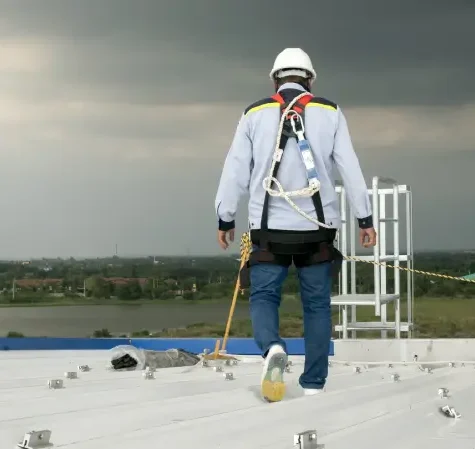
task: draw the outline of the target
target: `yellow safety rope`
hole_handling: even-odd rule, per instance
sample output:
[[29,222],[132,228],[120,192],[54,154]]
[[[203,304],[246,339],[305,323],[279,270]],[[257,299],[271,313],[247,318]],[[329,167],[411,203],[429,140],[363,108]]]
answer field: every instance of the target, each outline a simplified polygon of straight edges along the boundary
[[391,265],[385,262],[380,262],[364,260],[354,256],[344,256],[345,260],[362,262],[371,264],[375,265],[384,266],[388,268],[395,268],[399,270],[420,274],[428,276],[441,278],[443,279],[454,280],[462,282],[471,283],[475,283],[475,280],[468,279],[460,277],[453,276],[425,271],[407,268],[408,267],[397,266]]
[[[423,275],[445,279],[452,280],[469,283],[475,283],[475,280],[443,274],[436,273],[414,269],[409,268],[401,266],[396,266],[389,264],[385,262],[378,262],[374,261],[364,260],[355,256],[347,256],[343,256],[345,260],[361,262],[375,265],[384,266],[388,268],[395,268],[403,271],[410,272]],[[251,245],[248,232],[243,234],[241,241],[241,264],[242,262],[243,247],[247,245],[248,247],[245,252],[248,258],[250,253]]]

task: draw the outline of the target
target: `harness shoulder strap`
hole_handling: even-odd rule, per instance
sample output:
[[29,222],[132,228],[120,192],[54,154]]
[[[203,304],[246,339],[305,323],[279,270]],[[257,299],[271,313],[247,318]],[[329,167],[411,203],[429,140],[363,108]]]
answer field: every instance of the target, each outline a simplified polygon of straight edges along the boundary
[[274,99],[273,100],[277,101],[281,105],[285,103],[284,99],[283,98],[279,92],[278,92],[270,98]]
[[[260,239],[259,244],[261,250],[268,250],[268,223],[269,207],[270,195],[266,190],[264,198],[263,209],[261,220],[261,235]],[[281,134],[279,143],[278,147],[283,152],[286,146],[288,140],[293,134],[288,119],[284,124],[284,129]],[[280,104],[281,114],[285,108],[285,103],[283,99],[280,94],[276,94],[273,98],[277,100]],[[272,178],[276,178],[280,165],[281,159],[276,161],[274,168],[271,174]]]
[[[309,94],[301,98],[294,104],[293,108],[297,113],[301,114],[304,110],[306,106],[314,97],[311,93],[307,93]],[[288,105],[283,98],[280,93],[277,93],[271,97],[274,100],[278,102],[281,106],[281,111],[285,110],[285,109]]]

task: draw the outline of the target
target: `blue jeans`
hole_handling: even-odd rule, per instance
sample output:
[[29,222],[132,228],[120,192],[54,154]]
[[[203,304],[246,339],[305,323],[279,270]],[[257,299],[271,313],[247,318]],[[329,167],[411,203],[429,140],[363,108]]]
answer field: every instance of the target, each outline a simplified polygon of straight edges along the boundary
[[[331,314],[331,289],[332,283],[331,270],[332,264],[327,262],[321,264],[297,268],[299,280],[303,310],[305,353],[305,360],[304,371],[300,377],[299,382],[303,388],[309,388],[320,389],[324,387],[328,373],[328,357],[332,331]],[[279,308],[281,300],[282,285],[288,274],[288,267],[269,263],[261,263],[250,267],[250,309],[254,338],[261,351],[264,355],[272,345],[279,344],[286,350],[285,342],[279,336]]]

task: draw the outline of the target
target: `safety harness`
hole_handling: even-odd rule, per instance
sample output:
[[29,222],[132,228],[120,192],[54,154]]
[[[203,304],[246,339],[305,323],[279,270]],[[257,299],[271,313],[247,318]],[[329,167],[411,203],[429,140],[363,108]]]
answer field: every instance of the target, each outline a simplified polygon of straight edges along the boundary
[[[294,98],[290,103],[285,102],[280,93],[276,93],[272,98],[280,104],[281,123],[283,119],[283,126],[279,128],[278,144],[274,152],[273,161],[269,177],[265,178],[263,183],[266,191],[263,207],[263,211],[261,219],[260,247],[267,250],[268,240],[268,226],[269,204],[270,196],[280,196],[287,198],[294,196],[306,196],[310,193],[317,214],[318,222],[325,223],[322,203],[319,191],[320,186],[311,149],[305,134],[302,116],[306,106],[314,96],[306,92]],[[305,165],[308,182],[308,192],[299,191],[284,192],[280,184],[277,179],[277,175],[283,154],[288,141],[292,137],[296,138],[303,161]],[[272,184],[276,184],[278,191],[272,191]]]
[[[308,252],[309,245],[314,248],[318,244],[318,249],[308,259],[309,264],[332,262],[334,266],[333,276],[337,276],[340,270],[342,258],[341,253],[332,245],[337,231],[325,223],[322,203],[320,195],[320,185],[311,148],[305,134],[303,116],[306,106],[314,96],[310,93],[304,92],[287,103],[279,92],[271,97],[280,104],[281,117],[276,144],[269,176],[264,179],[263,186],[266,191],[263,207],[260,230],[251,230],[251,239],[254,244],[258,245],[259,249],[251,253],[248,266],[263,262],[272,263],[278,262],[279,254],[296,254]],[[299,213],[311,221],[319,225],[319,231],[299,232],[268,230],[269,202],[271,196],[283,198]],[[308,182],[308,186],[300,190],[285,192],[281,184],[276,178],[287,142],[292,137],[296,138],[302,159],[305,166]],[[311,197],[316,211],[317,220],[304,212],[292,201],[291,197]],[[248,284],[246,269],[241,274],[241,280],[243,284]],[[278,189],[273,190],[273,183]]]
[[[251,239],[259,242],[259,247],[263,250],[269,250],[269,242],[288,244],[304,243],[303,239],[304,235],[302,232],[297,233],[273,231],[269,231],[268,222],[270,197],[280,197],[284,199],[298,212],[306,218],[314,222],[324,229],[320,229],[319,236],[324,241],[333,241],[336,232],[325,223],[323,208],[319,190],[320,186],[311,147],[305,135],[303,116],[306,106],[314,96],[308,92],[303,92],[287,103],[280,93],[276,93],[272,98],[280,104],[281,119],[275,149],[269,174],[263,181],[263,186],[266,191],[264,201],[260,230],[251,230]],[[307,187],[295,191],[285,192],[281,184],[277,179],[277,175],[285,148],[289,138],[296,138],[302,159],[305,166],[308,183]],[[317,220],[305,213],[292,201],[292,197],[309,197],[310,195],[317,214]],[[315,232],[312,231],[313,236],[315,240]],[[278,189],[273,189],[274,184]]]

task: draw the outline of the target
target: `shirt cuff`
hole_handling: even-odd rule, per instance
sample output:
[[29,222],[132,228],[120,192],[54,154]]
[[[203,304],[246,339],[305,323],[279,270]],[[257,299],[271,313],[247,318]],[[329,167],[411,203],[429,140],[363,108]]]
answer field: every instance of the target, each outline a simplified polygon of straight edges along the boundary
[[373,218],[371,214],[370,216],[369,216],[365,218],[358,218],[358,222],[360,230],[361,229],[365,229],[372,228],[373,226]]
[[234,220],[230,222],[226,222],[220,219],[219,220],[218,229],[221,231],[227,231],[231,230],[235,228],[235,222]]

